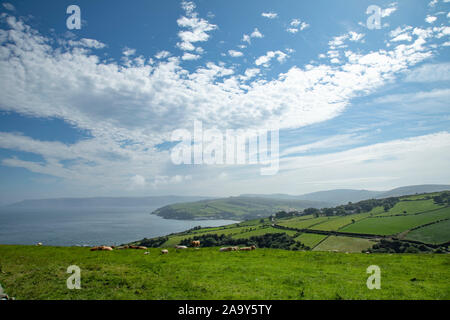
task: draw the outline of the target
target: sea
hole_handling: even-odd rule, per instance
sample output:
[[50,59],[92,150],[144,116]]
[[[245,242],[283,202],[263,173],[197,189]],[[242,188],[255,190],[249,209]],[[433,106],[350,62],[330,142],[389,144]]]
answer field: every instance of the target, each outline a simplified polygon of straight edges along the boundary
[[0,244],[13,244],[32,245],[40,242],[44,245],[59,246],[82,246],[105,245],[118,245],[146,238],[162,236],[187,230],[197,226],[206,227],[221,226],[238,222],[231,220],[179,220],[165,219],[150,213],[158,208],[122,208],[58,209],[0,208]]

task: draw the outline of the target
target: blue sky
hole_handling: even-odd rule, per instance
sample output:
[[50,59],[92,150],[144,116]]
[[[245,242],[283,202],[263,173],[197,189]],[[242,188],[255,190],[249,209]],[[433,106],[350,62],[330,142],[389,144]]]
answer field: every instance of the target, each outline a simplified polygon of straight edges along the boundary
[[[404,185],[428,183],[449,183],[450,137],[450,60],[450,0],[418,1],[336,1],[135,1],[131,4],[121,1],[28,1],[0,2],[0,204],[31,198],[45,198],[69,196],[132,196],[174,194],[225,196],[246,193],[284,193],[297,194],[334,188],[387,189]],[[280,164],[277,174],[261,177],[259,165],[175,165],[171,160],[171,134],[178,129],[192,130],[194,121],[201,121],[204,127],[224,132],[229,129],[258,130],[279,129]],[[68,29],[66,8],[74,3],[81,9],[81,29]],[[368,28],[366,9],[373,4],[380,7],[381,29]]]

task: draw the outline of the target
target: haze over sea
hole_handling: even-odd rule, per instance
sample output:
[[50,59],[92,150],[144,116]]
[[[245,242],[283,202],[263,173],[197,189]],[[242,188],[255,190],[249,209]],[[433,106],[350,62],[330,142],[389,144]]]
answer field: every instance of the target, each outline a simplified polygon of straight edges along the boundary
[[45,245],[64,246],[87,245],[116,245],[142,239],[160,236],[189,229],[196,226],[220,226],[236,222],[229,220],[175,220],[165,219],[149,213],[158,208],[139,208],[121,208],[69,209],[60,210],[50,209],[0,208],[0,244],[35,244],[40,241]]

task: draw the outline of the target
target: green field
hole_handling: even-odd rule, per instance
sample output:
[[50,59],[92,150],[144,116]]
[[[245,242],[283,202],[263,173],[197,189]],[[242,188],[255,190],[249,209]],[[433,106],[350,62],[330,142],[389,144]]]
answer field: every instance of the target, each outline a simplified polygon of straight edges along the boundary
[[275,233],[285,233],[292,236],[292,235],[296,234],[296,231],[286,230],[281,230],[276,228],[270,227],[266,227],[262,228],[258,228],[258,229],[247,232],[240,233],[238,234],[234,234],[232,237],[236,239],[244,239],[249,238],[254,236],[258,236],[266,234]]
[[402,214],[414,214],[429,211],[443,207],[434,203],[432,199],[429,200],[411,201],[400,201],[392,208],[387,212],[380,213],[379,216],[388,216]]
[[315,246],[314,251],[328,251],[351,252],[355,252],[359,253],[363,250],[367,250],[367,249],[372,247],[376,242],[371,240],[352,237],[334,236],[330,236],[322,242],[316,247]]
[[294,239],[297,241],[298,241],[311,248],[313,248],[321,241],[327,237],[326,235],[315,234],[311,233],[304,233]]
[[450,241],[450,220],[447,220],[417,229],[410,232],[406,235],[406,239],[411,240],[420,241],[426,243],[437,244],[441,244]]
[[273,233],[286,233],[290,235],[294,235],[297,231],[283,230],[279,229],[268,226],[264,226],[255,224],[250,224],[242,227],[214,228],[210,228],[191,231],[190,233],[186,233],[178,235],[173,235],[169,236],[169,240],[164,243],[161,247],[172,247],[179,244],[182,240],[198,236],[210,234],[225,235],[231,235],[235,239],[246,239],[251,237],[256,236]]
[[[450,277],[450,255],[416,254],[390,255],[386,254],[349,254],[318,252],[308,252],[268,249],[259,249],[249,252],[219,252],[217,248],[188,249],[177,252],[169,248],[169,255],[161,255],[158,249],[150,249],[150,255],[145,255],[141,250],[120,250],[109,252],[92,252],[87,248],[61,247],[9,246],[1,245],[0,250],[0,282],[6,292],[17,299],[206,299],[422,299],[450,299],[450,288],[447,281]],[[81,267],[81,290],[70,290],[66,288],[67,268],[70,264]],[[371,265],[378,265],[381,270],[381,290],[369,290],[366,286],[368,275],[365,270]]]
[[342,229],[340,231],[344,232],[369,234],[380,235],[393,235],[413,228],[422,225],[435,221],[443,219],[450,218],[450,207],[446,207],[438,210],[416,215],[415,215],[380,217],[372,217],[361,220]]
[[352,223],[352,221],[358,221],[362,219],[366,218],[371,214],[369,213],[362,213],[360,214],[356,214],[334,218],[319,224],[311,227],[310,229],[316,230],[333,231],[339,230],[339,229]]
[[282,226],[299,229],[304,229],[309,228],[314,225],[333,219],[335,219],[335,217],[321,217],[310,219],[304,219],[301,217],[295,217],[293,218],[280,220],[277,224]]

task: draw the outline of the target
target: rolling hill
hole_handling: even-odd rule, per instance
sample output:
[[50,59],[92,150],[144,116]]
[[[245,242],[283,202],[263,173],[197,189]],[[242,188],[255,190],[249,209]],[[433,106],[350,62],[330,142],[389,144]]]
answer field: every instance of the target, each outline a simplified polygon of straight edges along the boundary
[[300,210],[311,207],[320,208],[329,205],[329,203],[315,201],[299,200],[291,200],[256,197],[243,197],[239,196],[226,198],[200,201],[188,203],[182,203],[165,206],[154,211],[153,214],[169,219],[229,219],[242,220],[259,218],[263,217],[267,217],[279,211],[286,210],[284,211]]
[[[259,247],[293,250],[304,250],[358,252],[369,250],[375,245],[380,252],[413,252],[418,250],[428,252],[435,250],[446,250],[450,244],[450,232],[448,228],[450,217],[450,192],[440,192],[394,198],[372,199],[326,209],[316,210],[314,214],[294,212],[288,213],[277,213],[274,219],[258,217],[255,219],[220,227],[198,228],[153,239],[144,239],[135,243],[141,245],[166,248],[181,244],[188,245],[192,239],[201,240],[203,246],[240,245],[255,244]],[[231,199],[242,206],[246,204],[256,207],[257,202],[260,206],[270,199],[256,198],[232,198],[228,199],[215,200],[192,203],[189,209],[204,211],[222,205],[230,205]],[[184,204],[169,206],[172,210],[183,210]],[[279,205],[291,202],[279,201]]]
[[56,209],[83,208],[115,207],[154,207],[177,203],[203,200],[207,199],[211,199],[211,197],[194,196],[178,196],[170,195],[168,196],[129,197],[103,197],[81,198],[64,198],[46,199],[26,200],[3,207],[4,208],[33,208]]
[[430,184],[426,185],[418,185],[406,186],[384,191],[363,190],[351,189],[336,189],[321,191],[298,195],[282,194],[244,194],[240,196],[274,199],[304,200],[313,201],[326,202],[332,205],[337,205],[346,204],[349,202],[355,202],[375,198],[381,198],[396,197],[415,194],[438,192],[448,190],[450,190],[450,185],[439,185]]

